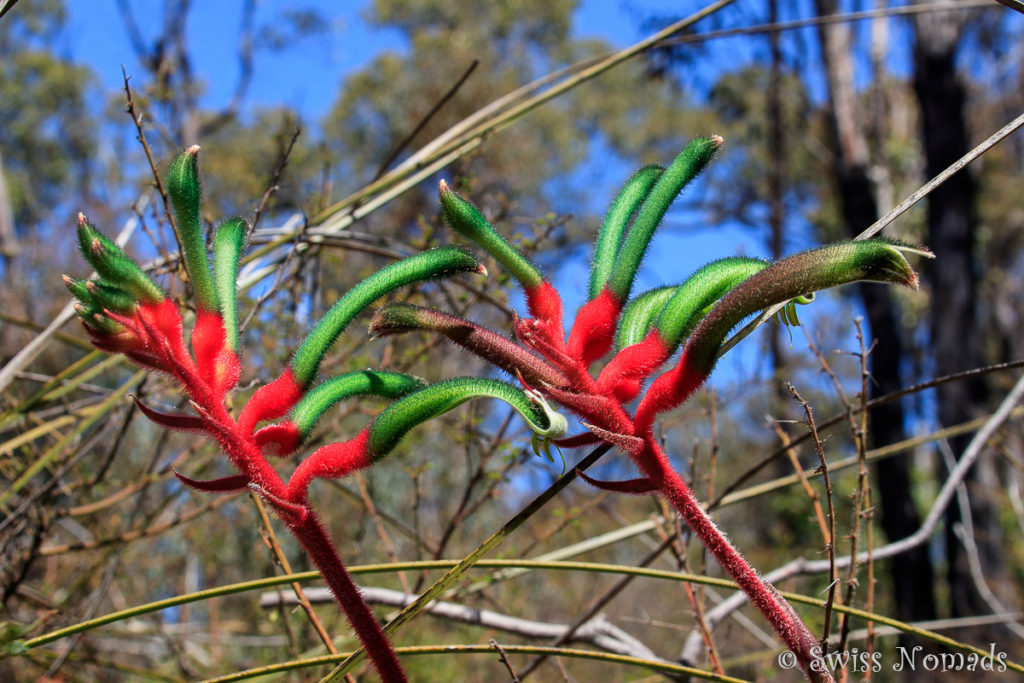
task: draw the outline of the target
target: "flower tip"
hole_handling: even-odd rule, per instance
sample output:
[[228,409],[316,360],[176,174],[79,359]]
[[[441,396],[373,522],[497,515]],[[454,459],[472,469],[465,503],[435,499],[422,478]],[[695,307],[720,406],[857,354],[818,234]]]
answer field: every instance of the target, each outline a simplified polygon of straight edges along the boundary
[[443,194],[451,192],[451,189],[444,178],[439,181],[439,194]]
[[936,258],[934,252],[922,245],[915,246],[913,245],[899,245],[897,248],[902,252],[913,254],[926,258],[932,259]]
[[935,258],[935,254],[925,246],[907,244],[899,242],[892,242],[888,245],[892,251],[897,254],[899,259],[898,270],[903,276],[898,283],[914,290],[918,290],[920,284],[918,275],[906,260],[906,255],[911,254],[931,259]]
[[99,237],[94,237],[90,243],[90,249],[93,254],[98,257],[102,256],[105,250],[102,242]]
[[484,264],[478,263],[476,267],[472,271],[487,277],[489,273]]
[[83,212],[79,212],[77,216],[77,223],[79,227],[84,227],[89,224],[87,218]]
[[62,274],[61,277],[63,282],[66,287],[70,287],[74,285],[75,280],[66,274]]
[[195,156],[193,155],[197,155],[201,148],[198,144],[194,144],[188,148],[185,152],[185,154]]
[[715,143],[716,147],[720,147],[724,142],[724,138],[721,135],[715,134],[710,136],[712,141]]

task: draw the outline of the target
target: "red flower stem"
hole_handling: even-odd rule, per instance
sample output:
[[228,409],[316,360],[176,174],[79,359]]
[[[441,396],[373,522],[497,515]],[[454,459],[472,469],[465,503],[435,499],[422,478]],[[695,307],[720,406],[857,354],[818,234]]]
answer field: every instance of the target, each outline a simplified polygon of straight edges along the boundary
[[797,657],[803,671],[814,680],[832,680],[827,672],[811,671],[810,648],[815,645],[814,637],[795,613],[772,588],[761,580],[757,573],[716,526],[698,502],[690,489],[668,461],[667,457],[653,438],[646,438],[644,451],[636,459],[637,463],[650,480],[658,485],[662,494],[684,519],[689,527],[765,617],[779,636]]
[[[311,506],[304,506],[306,515],[298,516],[282,514],[282,518],[321,573],[381,677],[383,683],[406,683],[407,680],[389,641],[356,587]],[[272,507],[274,498],[287,499],[287,486],[261,452],[251,434],[233,422],[224,406],[217,402],[202,406],[209,416],[224,428],[217,436],[232,462],[250,481],[266,494]]]
[[331,542],[311,508],[304,520],[296,524],[289,524],[289,528],[317,567],[344,612],[384,683],[405,683],[407,679],[395,653],[382,628],[373,615],[337,554]]

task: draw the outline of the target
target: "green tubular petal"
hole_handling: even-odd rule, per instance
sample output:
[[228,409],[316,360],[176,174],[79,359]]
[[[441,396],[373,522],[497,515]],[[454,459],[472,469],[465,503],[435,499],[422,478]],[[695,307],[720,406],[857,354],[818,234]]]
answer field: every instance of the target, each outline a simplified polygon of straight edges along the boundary
[[457,194],[442,180],[440,184],[439,196],[445,218],[451,227],[463,237],[474,242],[490,254],[525,288],[530,289],[542,284],[543,277],[537,268],[513,247],[493,228],[482,214],[474,205]]
[[114,335],[125,331],[125,327],[102,314],[102,312],[98,312],[83,318],[91,327],[103,334],[108,335]]
[[520,413],[534,432],[544,438],[558,438],[566,433],[568,426],[565,417],[556,412],[537,395],[528,393],[501,381],[482,378],[459,378],[438,383],[412,393],[392,404],[375,419],[369,428],[368,448],[374,459],[382,457],[391,451],[411,429],[424,422],[447,412],[471,399],[485,397],[497,398],[507,403]]
[[101,277],[132,294],[138,300],[149,303],[158,303],[164,300],[164,293],[126,253],[115,243],[90,224],[83,214],[79,214],[77,230],[79,245],[82,255]]
[[236,300],[239,259],[244,248],[248,227],[247,221],[239,217],[225,219],[218,227],[214,239],[213,256],[214,284],[226,335],[227,347],[233,351],[237,350],[238,342],[237,306]]
[[88,290],[86,281],[73,279],[66,275],[62,275],[62,279],[66,287],[71,295],[80,302],[90,308],[96,307],[96,303]]
[[639,205],[648,195],[665,168],[660,165],[648,165],[635,172],[622,189],[610,207],[604,219],[595,248],[589,294],[590,299],[597,298],[611,274],[625,228]]
[[355,286],[327,312],[305,339],[291,361],[291,367],[300,386],[307,387],[315,377],[321,360],[333,343],[354,317],[379,298],[396,289],[416,282],[447,277],[466,272],[485,272],[475,258],[462,250],[452,247],[443,247],[421,253],[386,266]]
[[73,307],[79,317],[80,318],[85,321],[90,321],[95,316],[100,316],[103,314],[103,310],[99,305],[76,302]]
[[371,395],[394,399],[426,386],[423,381],[413,377],[399,373],[382,371],[361,371],[344,374],[321,383],[308,392],[292,410],[288,419],[299,429],[304,439],[323,414],[333,406],[348,398],[361,395]]
[[679,287],[674,285],[649,290],[632,298],[623,309],[615,341],[616,350],[638,343],[646,337],[655,319],[665,304],[675,293]]
[[762,309],[808,295],[818,290],[858,281],[872,281],[902,285],[917,289],[918,278],[902,252],[931,256],[926,250],[882,239],[838,243],[806,251],[786,258],[751,276],[733,289],[720,300],[694,330],[687,345],[688,364],[700,373],[711,373],[718,350],[731,330],[747,316]]
[[135,311],[138,301],[128,292],[103,281],[89,281],[85,286],[95,302],[104,309],[123,314],[129,314]]
[[639,209],[636,217],[618,252],[608,283],[609,288],[621,302],[628,299],[637,270],[656,228],[672,203],[685,186],[703,170],[711,160],[723,140],[718,135],[693,139],[660,177]]
[[210,268],[200,215],[202,196],[201,185],[198,170],[198,159],[199,145],[193,145],[178,156],[171,164],[167,178],[167,191],[175,214],[184,252],[185,265],[199,306],[205,310],[213,312],[218,311],[216,294],[210,274]]
[[677,288],[675,293],[665,304],[653,323],[665,345],[673,350],[689,334],[714,303],[747,278],[769,266],[768,262],[753,258],[731,257],[712,262],[699,269]]

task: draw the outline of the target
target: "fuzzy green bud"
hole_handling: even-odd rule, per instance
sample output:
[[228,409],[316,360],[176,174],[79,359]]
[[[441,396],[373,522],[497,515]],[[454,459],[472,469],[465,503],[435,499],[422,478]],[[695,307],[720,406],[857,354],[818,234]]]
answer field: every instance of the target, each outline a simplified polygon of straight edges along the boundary
[[636,171],[623,187],[610,207],[603,222],[595,248],[589,292],[590,299],[596,298],[607,283],[612,271],[626,227],[639,206],[648,196],[665,169],[659,165],[648,165]]
[[340,402],[349,398],[368,395],[392,399],[399,398],[426,385],[422,380],[400,373],[370,370],[349,373],[327,380],[310,390],[291,411],[289,419],[298,429],[303,439],[307,437],[317,422],[326,411]]
[[539,270],[524,256],[513,247],[494,229],[483,215],[474,205],[457,194],[442,179],[439,189],[440,200],[445,218],[451,227],[463,237],[474,242],[490,254],[526,289],[534,288],[542,283],[543,277]]
[[224,220],[218,227],[214,239],[213,256],[214,284],[226,335],[226,343],[229,349],[236,351],[238,344],[237,300],[237,277],[240,257],[244,248],[248,227],[246,221],[238,216]]
[[904,252],[932,257],[928,250],[878,238],[837,243],[802,252],[781,260],[746,278],[720,300],[694,330],[687,345],[687,352],[692,369],[708,375],[714,365],[718,350],[731,330],[747,316],[771,306],[810,295],[816,291],[858,281],[870,281],[904,285],[916,290],[919,280],[905,257]]
[[458,378],[438,383],[412,393],[397,401],[380,414],[369,427],[368,451],[375,460],[389,453],[411,429],[422,423],[439,416],[472,399],[484,397],[496,398],[509,404],[524,418],[534,433],[544,438],[559,438],[566,433],[568,426],[565,417],[554,411],[539,395],[528,393],[499,380],[479,378]]
[[607,284],[609,289],[620,302],[628,300],[636,273],[656,229],[671,205],[683,188],[699,174],[710,162],[724,140],[719,135],[693,139],[661,175],[639,208],[635,219],[619,250]]
[[759,259],[740,257],[732,257],[715,261],[700,268],[687,279],[667,302],[653,323],[665,345],[674,350],[719,299],[750,276],[767,268],[770,263]]
[[132,294],[138,300],[147,303],[161,303],[164,299],[164,293],[126,253],[115,243],[90,224],[81,212],[78,217],[77,234],[80,249],[83,256],[102,278]]
[[185,264],[198,304],[202,309],[213,312],[218,311],[216,293],[211,278],[209,261],[200,217],[202,194],[198,165],[199,145],[193,145],[178,156],[171,164],[167,177],[167,190],[176,219],[182,245]]

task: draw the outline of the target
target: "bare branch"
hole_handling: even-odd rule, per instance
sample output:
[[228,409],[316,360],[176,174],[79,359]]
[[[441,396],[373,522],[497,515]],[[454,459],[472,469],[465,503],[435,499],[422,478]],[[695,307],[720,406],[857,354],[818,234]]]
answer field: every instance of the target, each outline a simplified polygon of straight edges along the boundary
[[[596,615],[573,630],[568,625],[534,621],[450,602],[433,602],[423,609],[424,612],[440,618],[502,631],[540,640],[562,639],[569,635],[565,642],[585,642],[608,652],[665,662],[643,643],[615,625],[603,615]],[[404,608],[414,603],[420,596],[390,589],[362,586],[361,591],[367,602]],[[265,592],[260,595],[260,606],[264,608],[298,605],[295,595],[273,592]],[[333,602],[333,598],[327,588],[311,588],[306,591],[306,597],[313,604]]]

